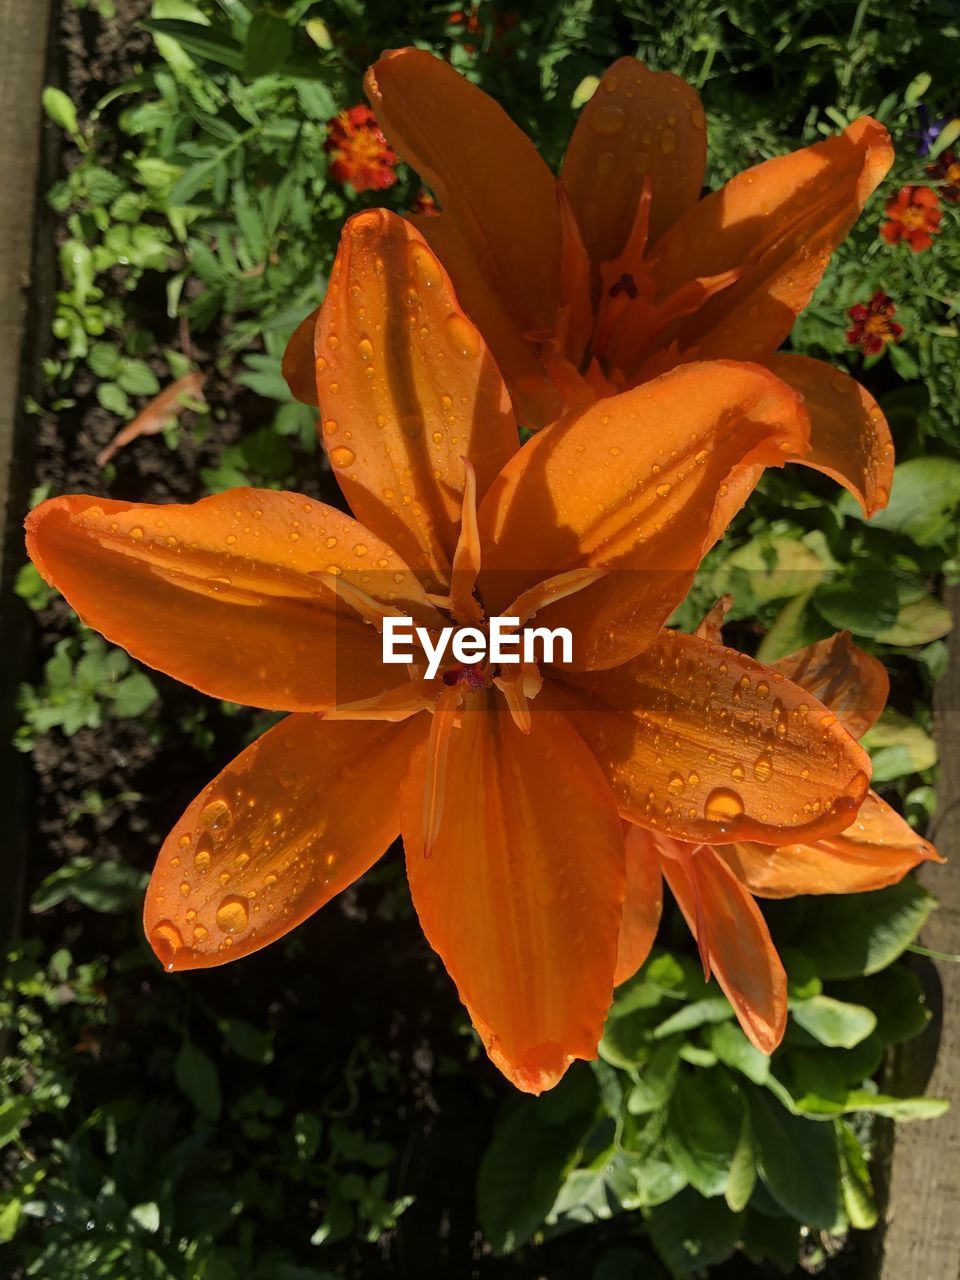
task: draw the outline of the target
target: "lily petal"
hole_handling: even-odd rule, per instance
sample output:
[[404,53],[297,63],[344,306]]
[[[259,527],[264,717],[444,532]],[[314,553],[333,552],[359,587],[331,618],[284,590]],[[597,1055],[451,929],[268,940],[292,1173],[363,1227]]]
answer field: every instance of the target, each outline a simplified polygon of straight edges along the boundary
[[544,578],[584,566],[612,570],[601,581],[539,612],[537,624],[570,627],[574,642],[574,666],[598,668],[620,663],[647,645],[687,591],[704,552],[744,502],[765,465],[781,465],[788,453],[804,450],[808,426],[800,397],[762,368],[728,361],[689,365],[567,417],[527,444],[502,471],[481,505],[478,518],[485,553],[479,588],[490,613],[496,613]]
[[889,691],[889,676],[880,661],[854,644],[850,633],[844,631],[808,646],[773,663],[771,667],[789,680],[807,690],[837,716],[848,732],[858,739],[874,725],[885,707]]
[[651,244],[696,203],[702,187],[706,160],[706,133],[704,113],[696,89],[670,72],[654,72],[632,57],[619,58],[604,74],[593,96],[585,105],[571,137],[560,176],[568,191],[591,259],[596,266],[618,257],[627,242],[646,176],[650,176],[652,194],[650,238]]
[[808,303],[832,254],[893,162],[893,151],[887,130],[871,117],[862,117],[836,136],[793,153],[772,159],[739,174],[680,218],[654,248],[649,262],[661,301],[690,280],[747,266],[736,283],[659,338],[661,346],[676,340],[682,357],[704,359],[720,357],[762,361],[771,356],[789,334],[796,317]]
[[595,760],[562,717],[534,708],[529,734],[520,731],[498,693],[475,700],[448,744],[443,815],[428,857],[424,857],[423,802],[426,752],[421,748],[403,793],[403,830],[411,892],[424,932],[451,975],[492,1060],[517,1087],[536,1094],[556,1084],[574,1058],[593,1059],[612,994],[624,884],[623,837],[613,798]]
[[811,844],[793,844],[776,848],[747,843],[718,846],[716,852],[751,893],[762,897],[779,898],[805,894],[854,893],[874,890],[899,882],[909,871],[924,861],[944,862],[933,845],[919,836],[895,810],[872,791],[867,796],[853,823],[842,832]]
[[853,820],[867,790],[870,760],[829,709],[775,671],[739,653],[680,632],[662,631],[652,647],[623,666],[601,672],[566,672],[553,668],[543,694],[568,714],[606,772],[625,819],[689,842],[722,843],[744,838],[771,845],[801,838],[813,839],[839,832]]
[[135,504],[83,496],[51,498],[33,510],[26,520],[28,552],[45,580],[59,589],[84,622],[143,662],[215,697],[269,709],[309,711],[376,695],[407,680],[403,669],[383,667],[379,635],[327,585],[333,572],[389,605],[417,614],[429,625],[440,621],[414,574],[392,550],[344,513],[296,494],[237,488],[188,505]]
[[889,426],[875,399],[848,374],[825,362],[801,355],[779,354],[767,361],[771,371],[802,394],[811,419],[811,446],[808,455],[795,459],[824,473],[846,488],[856,499],[867,517],[888,504],[893,479],[894,451]]
[[282,359],[282,373],[294,398],[302,403],[318,405],[314,348],[315,331],[322,308],[318,306],[300,323],[289,340]]
[[615,985],[619,985],[634,975],[646,960],[655,940],[662,912],[662,872],[648,832],[628,823],[625,838],[626,872],[626,890],[623,908],[623,918],[619,937],[617,966],[614,979]]
[[462,305],[481,328],[514,395],[522,402],[526,389],[533,414],[542,418],[541,398],[558,399],[537,365],[535,349],[524,335],[554,329],[558,318],[561,250],[560,223],[554,177],[528,137],[489,96],[441,60],[422,50],[407,48],[385,54],[366,74],[365,89],[385,135],[435,193],[440,205],[440,215],[419,219],[417,224],[450,273]]
[[650,835],[660,854],[663,873],[702,952],[709,954],[711,970],[732,1005],[743,1031],[758,1050],[768,1055],[779,1045],[785,1031],[787,1012],[787,977],[770,937],[769,930],[757,904],[711,847],[705,846],[693,852],[674,841]]
[[191,803],[164,843],[145,897],[144,926],[149,942],[166,969],[177,970],[214,966],[248,955],[287,933],[366,871],[385,852],[400,830],[398,791],[414,747],[428,729],[426,716],[404,725],[326,723],[318,717],[298,714],[288,717],[247,748]]
[[316,334],[316,365],[324,441],[341,487],[356,517],[398,549],[415,568],[448,570],[457,544],[467,462],[474,467],[480,496],[520,444],[505,385],[478,331],[461,311],[447,274],[413,225],[383,209],[356,214],[345,227]]

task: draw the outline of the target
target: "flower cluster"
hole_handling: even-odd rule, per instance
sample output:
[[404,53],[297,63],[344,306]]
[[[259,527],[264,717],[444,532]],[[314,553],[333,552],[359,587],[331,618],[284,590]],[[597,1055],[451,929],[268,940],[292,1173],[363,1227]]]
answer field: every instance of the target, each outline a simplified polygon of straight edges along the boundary
[[908,186],[903,187],[885,203],[885,213],[888,220],[881,226],[880,233],[886,242],[892,244],[902,241],[908,244],[914,253],[930,248],[933,242],[933,237],[939,230],[942,214],[938,193],[928,186]]
[[856,304],[848,310],[848,314],[854,325],[845,333],[848,344],[858,346],[868,355],[878,355],[888,343],[897,343],[903,334],[902,326],[892,320],[897,310],[887,294],[877,291],[866,304]]
[[[696,940],[706,975],[715,975],[753,1044],[769,1054],[785,1034],[787,979],[755,897],[860,891],[891,884],[936,852],[869,788],[870,760],[858,741],[885,706],[887,674],[843,633],[767,667],[723,644],[721,600],[691,636],[667,628],[700,565],[768,467],[803,462],[839,480],[869,514],[887,500],[894,461],[888,426],[868,392],[824,362],[777,351],[892,155],[885,129],[868,117],[809,149],[763,163],[703,200],[704,114],[691,86],[625,58],[609,69],[575,129],[558,183],[523,134],[483,92],[431,54],[407,48],[377,62],[366,84],[377,114],[356,106],[330,124],[331,169],[358,190],[389,186],[399,150],[435,189],[443,214],[413,222],[379,209],[361,212],[345,225],[324,303],[293,334],[283,366],[293,392],[319,405],[322,441],[348,511],[291,493],[238,488],[190,505],[155,506],[80,495],[48,499],[27,518],[29,555],[87,623],[145,662],[214,697],[289,713],[200,792],[164,842],[147,894],[143,921],[153,949],[169,971],[208,967],[249,954],[287,933],[364,873],[401,834],[412,896],[427,939],[445,963],[492,1062],[522,1090],[552,1088],[574,1060],[594,1058],[614,986],[636,972],[654,944],[665,879]],[[495,617],[571,633],[571,651],[507,665],[440,641],[462,631],[483,642]],[[385,665],[380,635],[396,617],[414,622],[437,662]],[[861,346],[898,338],[890,301],[881,294],[851,313]],[[541,430],[521,445],[520,425]]]

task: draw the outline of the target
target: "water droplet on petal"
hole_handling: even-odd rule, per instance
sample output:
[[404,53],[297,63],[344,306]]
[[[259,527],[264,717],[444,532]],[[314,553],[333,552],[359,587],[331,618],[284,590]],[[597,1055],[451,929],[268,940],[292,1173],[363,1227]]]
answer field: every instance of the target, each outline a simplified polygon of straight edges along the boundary
[[348,447],[344,446],[338,446],[330,450],[329,456],[331,462],[335,467],[342,468],[350,467],[355,460],[355,452]]
[[450,340],[458,354],[465,358],[475,358],[480,355],[482,348],[481,341],[475,329],[465,317],[457,313],[451,313],[446,320],[446,326]]
[[206,804],[201,811],[199,817],[199,824],[213,833],[224,831],[232,819],[232,814],[228,804],[223,798],[215,798]]
[[171,920],[163,919],[156,924],[149,934],[149,941],[158,958],[168,972],[172,972],[175,968],[176,956],[184,948],[184,940],[177,926]]
[[758,781],[765,782],[769,780],[773,772],[773,763],[771,757],[766,754],[760,754],[754,763],[753,768],[754,775]]
[[357,353],[361,361],[365,364],[370,364],[373,359],[374,351],[371,341],[368,338],[364,337],[358,341],[357,348]]
[[219,929],[223,932],[229,934],[235,934],[242,931],[247,927],[249,919],[249,909],[246,899],[233,895],[224,898],[220,903],[216,912],[216,922]]
[[605,136],[610,136],[618,133],[623,129],[625,121],[625,114],[621,108],[611,104],[603,104],[590,114],[590,124],[595,133]]
[[744,804],[740,794],[728,788],[716,788],[707,796],[704,807],[704,814],[708,821],[716,822],[722,826],[729,825],[744,814]]

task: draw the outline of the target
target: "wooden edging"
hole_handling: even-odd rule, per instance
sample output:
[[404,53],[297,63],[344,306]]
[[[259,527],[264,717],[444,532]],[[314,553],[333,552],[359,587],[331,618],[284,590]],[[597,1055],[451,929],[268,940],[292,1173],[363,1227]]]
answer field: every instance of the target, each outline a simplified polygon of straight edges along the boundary
[[[960,1275],[960,962],[915,957],[933,1017],[927,1033],[901,1051],[893,1067],[896,1090],[949,1098],[952,1109],[940,1119],[895,1125],[891,1138],[885,1181],[885,1226],[879,1240],[882,1256],[878,1280],[957,1280]],[[950,861],[946,867],[927,863],[917,877],[940,901],[918,940],[928,949],[950,955],[960,955],[960,675],[960,586],[946,591],[955,624],[949,643],[949,664],[935,694],[935,727],[940,759],[937,818],[933,834],[938,848]]]
[[12,591],[16,573],[23,561],[22,522],[33,473],[33,431],[23,412],[24,395],[39,392],[39,367],[44,337],[50,332],[49,308],[54,285],[54,256],[49,218],[37,217],[39,183],[53,171],[46,162],[58,145],[53,131],[42,127],[41,94],[47,75],[51,0],[0,0],[0,174],[0,390],[0,826],[4,832],[0,902],[0,951],[10,937],[18,917],[28,835],[25,798],[26,761],[10,744],[17,723],[16,691],[29,669],[30,616]]

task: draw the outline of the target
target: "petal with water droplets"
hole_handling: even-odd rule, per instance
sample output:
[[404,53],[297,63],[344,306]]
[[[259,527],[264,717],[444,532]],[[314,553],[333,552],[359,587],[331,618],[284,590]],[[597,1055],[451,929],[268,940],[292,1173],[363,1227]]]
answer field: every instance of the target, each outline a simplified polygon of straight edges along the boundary
[[651,836],[660,854],[663,873],[701,950],[709,954],[711,970],[733,1007],[742,1029],[760,1053],[771,1054],[783,1038],[787,1015],[787,993],[786,974],[772,942],[766,922],[752,897],[710,847],[703,847],[694,852],[672,840]]
[[811,420],[811,451],[795,460],[826,474],[846,488],[856,499],[867,517],[887,505],[893,481],[894,451],[890,430],[885,417],[873,396],[848,374],[826,362],[795,354],[779,354],[768,361],[768,368],[802,395]]
[[534,708],[530,733],[520,732],[497,693],[464,709],[461,727],[452,734],[446,762],[444,811],[428,858],[423,853],[423,789],[426,764],[422,748],[403,789],[403,830],[411,892],[424,932],[451,975],[492,1060],[517,1087],[536,1094],[555,1085],[574,1059],[595,1057],[602,1026],[611,999],[624,887],[623,837],[613,798],[595,760],[563,718]]
[[670,72],[653,72],[636,59],[623,57],[607,69],[590,101],[585,105],[571,137],[560,176],[569,193],[592,262],[597,266],[619,256],[628,238],[646,175],[650,177],[652,193],[649,240],[651,244],[698,200],[703,182],[706,153],[706,122],[698,94],[692,86]]
[[746,838],[769,844],[836,833],[852,821],[867,790],[870,760],[832,713],[802,688],[744,655],[683,633],[662,630],[654,646],[630,662],[608,671],[583,673],[554,672],[544,692],[568,715],[607,773],[624,816],[639,825],[654,828],[684,841],[717,843]]
[[382,209],[355,215],[344,229],[316,335],[317,374],[323,438],[340,485],[356,517],[395,547],[415,567],[448,573],[457,542],[465,483],[465,461],[473,465],[480,497],[520,444],[505,384],[476,327],[464,316],[445,271],[412,224]]
[[566,571],[594,567],[611,571],[594,584],[537,614],[537,625],[568,626],[572,633],[576,668],[605,667],[624,661],[644,647],[683,598],[704,553],[748,495],[765,465],[781,465],[789,452],[804,450],[809,424],[799,396],[761,367],[723,361],[689,365],[569,416],[532,440],[509,462],[488,491],[478,515],[484,557],[479,589],[489,611],[497,614],[539,581]]
[[932,844],[925,840],[890,806],[871,790],[864,801],[853,823],[840,833],[809,844],[794,844],[778,847],[739,843],[717,847],[717,852],[749,891],[762,897],[779,898],[803,894],[856,893],[874,890],[899,882],[909,871],[924,861],[944,861]]
[[839,632],[829,638],[810,645],[773,663],[771,667],[789,680],[805,689],[832,711],[851,734],[858,739],[874,725],[885,707],[889,691],[889,677],[881,662],[855,644],[849,632]]
[[143,926],[160,961],[170,970],[210,967],[247,955],[286,934],[362,874],[383,854],[400,830],[398,793],[413,750],[429,729],[425,715],[401,725],[326,723],[316,716],[295,714],[268,731],[222,771],[189,806],[164,843],[147,890]]
[[622,923],[619,937],[617,967],[614,981],[617,986],[632,977],[647,959],[656,937],[662,910],[662,874],[658,859],[645,832],[631,824],[627,828],[625,836],[626,884]]
[[84,622],[143,662],[214,697],[277,710],[316,710],[378,694],[407,679],[403,668],[382,666],[380,638],[352,607],[335,596],[329,584],[341,580],[386,605],[428,620],[438,618],[415,575],[391,548],[341,512],[299,495],[268,490],[236,489],[185,505],[136,504],[83,496],[51,498],[33,510],[26,520],[28,552],[45,580],[58,588]]

